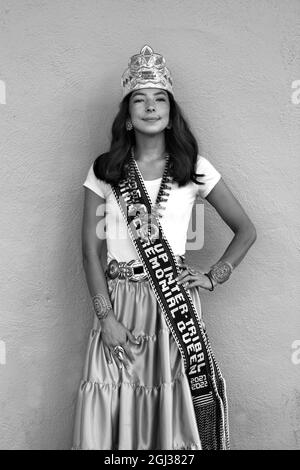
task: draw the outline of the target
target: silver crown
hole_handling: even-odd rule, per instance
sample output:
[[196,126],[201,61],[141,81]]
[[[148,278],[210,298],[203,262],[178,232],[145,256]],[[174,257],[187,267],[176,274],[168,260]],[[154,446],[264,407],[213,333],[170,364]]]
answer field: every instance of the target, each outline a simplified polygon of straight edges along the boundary
[[164,57],[158,53],[154,53],[153,49],[148,45],[144,45],[139,54],[134,55],[129,59],[128,67],[124,72],[121,79],[121,84],[123,92],[123,98],[132,91],[134,90],[146,88],[157,88],[167,90],[174,96],[173,88],[172,87],[173,83],[170,71],[166,66]]

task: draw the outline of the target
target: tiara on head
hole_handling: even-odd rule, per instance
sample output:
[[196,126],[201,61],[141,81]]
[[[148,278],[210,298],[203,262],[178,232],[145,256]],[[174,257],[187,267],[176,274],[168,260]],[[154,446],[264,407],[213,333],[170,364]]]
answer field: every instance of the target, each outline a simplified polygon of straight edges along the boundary
[[121,84],[123,92],[123,98],[132,91],[144,88],[157,88],[167,90],[174,96],[172,85],[173,83],[170,71],[165,64],[165,59],[160,53],[154,53],[153,49],[148,45],[144,45],[139,54],[134,55],[129,59],[128,67],[124,72],[121,79]]

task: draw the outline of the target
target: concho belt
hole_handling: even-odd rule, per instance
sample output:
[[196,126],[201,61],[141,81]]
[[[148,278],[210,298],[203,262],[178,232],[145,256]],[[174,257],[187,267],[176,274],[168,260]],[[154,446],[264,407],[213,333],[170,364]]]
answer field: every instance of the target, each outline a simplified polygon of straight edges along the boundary
[[[134,282],[140,282],[148,279],[147,273],[145,271],[142,263],[138,259],[134,259],[128,262],[120,262],[115,259],[111,259],[107,266],[106,272],[105,272],[107,276],[111,279],[117,279],[115,278],[123,279],[127,279]],[[179,266],[181,266],[184,260],[184,256],[176,256]]]

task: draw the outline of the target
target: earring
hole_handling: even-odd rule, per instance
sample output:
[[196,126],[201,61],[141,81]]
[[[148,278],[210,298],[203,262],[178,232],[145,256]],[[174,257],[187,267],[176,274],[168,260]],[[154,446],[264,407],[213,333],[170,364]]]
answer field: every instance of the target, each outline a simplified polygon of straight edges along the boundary
[[167,129],[171,129],[172,127],[173,126],[169,123],[167,126]]
[[133,126],[131,120],[127,120],[126,123],[126,129],[129,131],[133,129]]

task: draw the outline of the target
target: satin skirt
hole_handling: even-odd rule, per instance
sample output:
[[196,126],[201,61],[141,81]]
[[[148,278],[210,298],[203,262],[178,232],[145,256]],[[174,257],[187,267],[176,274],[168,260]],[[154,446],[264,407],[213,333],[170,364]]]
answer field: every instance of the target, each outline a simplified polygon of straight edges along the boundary
[[[188,379],[185,372],[181,355],[167,325],[162,311],[148,280],[136,282],[118,278],[113,280],[107,279],[109,293],[116,318],[140,340],[140,345],[129,342],[134,358],[129,371],[124,367],[120,369],[113,360],[112,364],[108,364],[104,353],[100,323],[96,316],[89,337],[82,379],[79,386],[75,414],[72,450],[163,450],[184,449],[201,450],[201,446]],[[189,291],[201,322],[202,320],[200,294],[201,288],[192,286]]]

